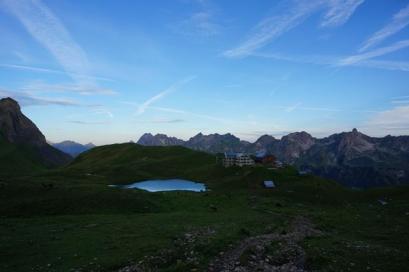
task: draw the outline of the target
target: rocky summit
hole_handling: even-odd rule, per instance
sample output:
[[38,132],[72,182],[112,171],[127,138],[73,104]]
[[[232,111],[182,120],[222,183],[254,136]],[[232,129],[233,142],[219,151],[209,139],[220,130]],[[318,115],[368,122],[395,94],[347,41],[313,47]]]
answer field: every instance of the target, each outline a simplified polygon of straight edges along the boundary
[[326,138],[319,140],[313,145],[296,161],[296,165],[313,173],[337,180],[346,185],[357,187],[369,187],[382,185],[403,184],[409,182],[409,136],[401,136],[397,137],[389,136],[381,138],[370,137],[354,129],[352,132],[346,132],[332,135]]
[[150,133],[146,133],[138,140],[138,144],[144,145],[147,146],[164,146],[183,145],[185,141],[176,138],[174,137],[168,137],[167,135],[163,134],[159,134],[153,135]]
[[0,130],[2,135],[4,139],[11,143],[22,144],[29,144],[35,146],[42,146],[46,145],[46,141],[45,137],[31,120],[26,117],[21,111],[19,104],[14,100],[10,98],[5,98],[0,100]]
[[63,165],[71,161],[71,157],[68,155],[54,148],[48,144],[45,137],[33,122],[22,113],[19,104],[11,98],[5,98],[0,100],[0,135],[3,140],[8,143],[30,149],[40,160],[44,165],[49,167]]

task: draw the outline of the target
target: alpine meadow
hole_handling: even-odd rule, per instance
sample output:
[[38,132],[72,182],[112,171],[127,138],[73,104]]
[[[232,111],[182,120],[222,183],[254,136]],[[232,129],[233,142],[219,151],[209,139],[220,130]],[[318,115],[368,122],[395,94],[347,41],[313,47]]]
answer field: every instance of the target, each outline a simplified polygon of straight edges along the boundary
[[200,272],[307,272],[348,271],[401,272],[409,269],[409,0],[237,0],[168,0],[140,1],[0,0],[0,271],[9,272]]

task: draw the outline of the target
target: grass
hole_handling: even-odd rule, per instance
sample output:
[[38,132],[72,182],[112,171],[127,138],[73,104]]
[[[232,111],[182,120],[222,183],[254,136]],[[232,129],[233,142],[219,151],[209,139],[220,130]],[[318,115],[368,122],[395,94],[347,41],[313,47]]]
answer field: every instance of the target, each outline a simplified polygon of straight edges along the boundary
[[[354,191],[346,189],[333,182],[312,176],[300,176],[291,168],[272,171],[261,167],[225,169],[216,165],[211,155],[178,147],[142,147],[130,144],[101,147],[81,155],[70,165],[62,169],[5,177],[0,188],[0,271],[68,271],[81,268],[85,271],[111,271],[164,249],[173,249],[179,252],[174,240],[185,233],[208,227],[216,231],[209,239],[194,246],[199,258],[196,268],[204,270],[208,262],[231,245],[249,236],[267,233],[272,230],[282,230],[294,216],[301,215],[308,217],[326,234],[322,237],[303,240],[302,245],[307,253],[307,266],[310,271],[404,271],[409,264],[409,188],[401,187]],[[176,178],[185,178],[205,182],[211,191],[203,193],[179,192],[148,193],[140,190],[125,190],[106,186],[110,184],[128,183],[149,178]],[[193,268],[176,255],[172,260],[173,265],[162,267],[161,271],[183,271]],[[269,190],[261,186],[264,179],[273,179],[279,187]],[[381,197],[389,203],[384,206],[377,202]]]
[[41,172],[45,168],[40,162],[39,164],[39,159],[31,148],[27,146],[11,144],[4,140],[0,134],[0,178],[13,176],[20,175],[18,176]]

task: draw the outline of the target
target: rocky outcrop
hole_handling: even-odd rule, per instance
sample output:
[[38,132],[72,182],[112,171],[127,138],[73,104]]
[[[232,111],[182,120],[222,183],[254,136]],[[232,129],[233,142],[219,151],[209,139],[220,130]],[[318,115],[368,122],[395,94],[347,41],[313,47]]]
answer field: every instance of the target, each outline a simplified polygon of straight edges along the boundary
[[46,144],[46,140],[44,136],[32,121],[25,116],[21,111],[20,107],[16,101],[10,98],[5,98],[0,100],[0,131],[3,138],[7,141],[11,143],[22,144],[27,144],[40,147]]
[[35,156],[46,166],[50,167],[63,165],[69,162],[72,158],[68,155],[56,149],[48,144],[45,137],[32,121],[25,116],[21,111],[19,104],[11,98],[0,99],[0,137],[7,142],[27,148],[31,149]]
[[274,154],[276,154],[277,158],[278,158],[284,162],[289,164],[293,164],[297,160],[304,155],[304,153],[312,147],[316,143],[316,139],[309,134],[305,132],[295,132],[283,137],[275,147],[269,150]]
[[272,136],[268,135],[264,135],[257,139],[257,141],[252,144],[251,145],[249,149],[250,149],[251,153],[255,153],[261,151],[273,150],[276,149],[280,141],[276,139]]
[[209,152],[214,153],[233,151],[238,152],[245,152],[250,145],[250,142],[242,141],[238,138],[230,133],[222,135],[218,134],[202,135],[204,134],[200,133],[195,136],[189,139],[185,144],[186,147],[196,150]]
[[187,147],[196,150],[214,153],[230,151],[244,152],[250,146],[250,142],[243,141],[231,134],[215,134],[205,135],[201,133],[198,134],[186,141],[174,137],[170,137],[164,134],[159,134],[153,135],[149,133],[145,133],[137,142],[137,144],[148,146],[169,146],[178,145]]
[[167,135],[163,134],[159,134],[153,135],[150,133],[144,133],[140,138],[137,143],[141,145],[150,146],[167,146],[184,145],[185,142],[183,140],[173,137],[168,137]]
[[318,175],[337,180],[345,185],[357,187],[367,187],[383,185],[392,185],[409,183],[409,136],[377,138],[370,137],[361,133],[355,129],[351,132],[346,132],[332,135],[326,138],[319,140],[300,157],[295,163],[298,167]]

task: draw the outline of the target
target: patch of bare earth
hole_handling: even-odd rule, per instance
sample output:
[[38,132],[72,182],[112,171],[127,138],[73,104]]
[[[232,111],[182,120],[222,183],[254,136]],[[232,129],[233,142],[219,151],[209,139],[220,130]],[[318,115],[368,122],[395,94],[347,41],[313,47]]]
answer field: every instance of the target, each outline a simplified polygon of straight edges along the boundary
[[232,271],[239,272],[261,271],[298,272],[304,271],[305,255],[304,249],[297,244],[308,237],[321,235],[321,232],[315,228],[311,221],[303,217],[297,217],[293,221],[289,232],[280,234],[276,233],[269,234],[252,237],[245,239],[232,249],[222,254],[209,264],[208,271],[213,272],[228,272]]
[[208,228],[201,228],[186,233],[182,236],[173,241],[173,246],[169,249],[164,249],[159,252],[156,255],[143,257],[138,263],[127,266],[118,270],[118,272],[149,272],[160,271],[169,266],[180,263],[184,263],[190,266],[195,267],[199,266],[199,254],[195,249],[201,244],[203,248],[209,243],[209,239],[215,234],[215,230]]
[[[304,217],[297,217],[293,221],[287,232],[266,234],[247,238],[225,252],[221,252],[218,257],[211,261],[207,269],[208,272],[247,272],[260,271],[271,272],[275,271],[280,272],[299,272],[304,271],[305,259],[305,253],[302,247],[297,245],[307,237],[318,236],[322,233],[315,228],[311,221]],[[180,261],[185,263],[189,263],[195,266],[199,265],[199,256],[195,249],[198,243],[202,242],[214,234],[214,230],[208,229],[204,229],[186,233],[175,241],[175,248],[178,250],[163,250],[155,256],[146,256],[136,264],[131,265],[118,270],[118,272],[141,272],[160,271],[165,266]],[[188,271],[200,271],[197,269],[192,269]]]

